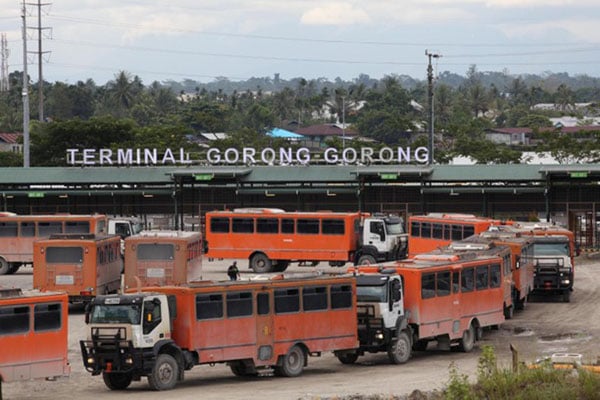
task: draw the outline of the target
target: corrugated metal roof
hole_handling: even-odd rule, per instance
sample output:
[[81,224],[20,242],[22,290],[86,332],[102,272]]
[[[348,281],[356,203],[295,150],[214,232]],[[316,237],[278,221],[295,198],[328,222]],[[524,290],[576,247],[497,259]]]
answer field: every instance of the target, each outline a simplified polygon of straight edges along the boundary
[[508,164],[504,165],[436,165],[432,174],[427,180],[444,182],[445,181],[458,181],[462,182],[467,181],[538,181],[545,180],[545,175],[542,173],[540,165]]

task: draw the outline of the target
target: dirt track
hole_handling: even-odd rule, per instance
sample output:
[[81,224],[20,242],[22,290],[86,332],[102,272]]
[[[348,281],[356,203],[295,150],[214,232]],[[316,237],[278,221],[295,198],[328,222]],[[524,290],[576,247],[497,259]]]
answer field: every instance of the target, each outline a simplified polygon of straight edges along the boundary
[[[407,394],[416,389],[425,390],[439,389],[448,381],[448,367],[453,361],[461,372],[474,377],[481,345],[488,344],[494,346],[500,362],[508,367],[511,357],[509,346],[510,342],[518,349],[522,360],[528,361],[557,352],[583,353],[585,361],[595,361],[600,355],[596,340],[600,335],[600,308],[597,303],[600,293],[600,260],[578,257],[574,290],[570,303],[563,303],[560,299],[536,298],[529,302],[525,310],[515,314],[514,319],[505,322],[498,331],[485,331],[483,339],[472,353],[430,350],[416,354],[406,365],[390,365],[385,353],[361,357],[356,365],[343,365],[330,353],[318,358],[309,358],[308,366],[302,376],[295,378],[262,377],[254,378],[237,378],[226,365],[199,366],[186,373],[186,379],[170,392],[151,392],[145,379],[133,383],[126,392],[111,392],[104,385],[101,377],[93,377],[83,369],[78,341],[86,335],[82,310],[74,308],[70,315],[69,357],[72,367],[71,377],[51,381],[32,381],[3,384],[2,391],[4,399],[170,399],[246,399],[260,396],[260,400],[279,399],[310,399],[357,394],[377,394],[398,395]],[[0,276],[0,285],[30,288],[32,284],[32,270],[26,267],[13,276]],[[204,263],[205,279],[225,279],[225,262]],[[305,271],[308,269],[295,267],[291,271]],[[242,279],[248,273],[242,267]],[[244,267],[245,261],[238,264]]]

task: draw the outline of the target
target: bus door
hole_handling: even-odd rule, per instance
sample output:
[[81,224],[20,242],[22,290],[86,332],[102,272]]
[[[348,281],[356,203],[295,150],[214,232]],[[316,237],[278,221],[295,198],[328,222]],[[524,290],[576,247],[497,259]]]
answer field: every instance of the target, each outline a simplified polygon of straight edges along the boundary
[[272,365],[274,358],[274,348],[273,317],[274,313],[273,306],[271,302],[272,294],[268,291],[261,291],[256,293],[256,337],[257,365]]
[[461,329],[461,318],[463,314],[463,306],[461,301],[460,286],[460,268],[456,267],[450,270],[450,292],[451,304],[452,328],[452,335],[457,335],[464,329]]

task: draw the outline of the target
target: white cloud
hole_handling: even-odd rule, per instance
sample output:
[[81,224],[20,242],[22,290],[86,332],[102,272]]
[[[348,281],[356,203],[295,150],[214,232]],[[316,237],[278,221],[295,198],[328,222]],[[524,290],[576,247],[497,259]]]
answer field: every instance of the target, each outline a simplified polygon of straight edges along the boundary
[[498,27],[504,32],[507,37],[524,37],[543,38],[550,34],[559,31],[563,31],[571,35],[567,40],[581,40],[583,45],[591,43],[600,43],[600,32],[597,28],[600,24],[600,20],[565,19],[565,20],[546,21],[538,23],[520,24],[505,24]]
[[340,2],[334,2],[313,8],[305,12],[301,18],[301,23],[307,25],[349,25],[369,23],[371,20],[367,12],[360,8],[353,6],[352,4]]

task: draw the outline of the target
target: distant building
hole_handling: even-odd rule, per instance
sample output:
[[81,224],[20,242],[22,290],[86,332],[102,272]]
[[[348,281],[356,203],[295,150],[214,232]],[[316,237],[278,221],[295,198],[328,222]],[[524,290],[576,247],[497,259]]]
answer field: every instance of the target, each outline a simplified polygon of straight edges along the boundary
[[22,141],[21,139],[23,135],[20,133],[0,133],[0,151],[7,152],[22,153],[23,149]]
[[326,146],[326,139],[336,137],[342,140],[352,140],[358,136],[357,132],[350,128],[348,124],[345,125],[341,124],[320,124],[296,129],[295,133],[302,135],[306,138],[302,141],[305,146],[315,148]]

